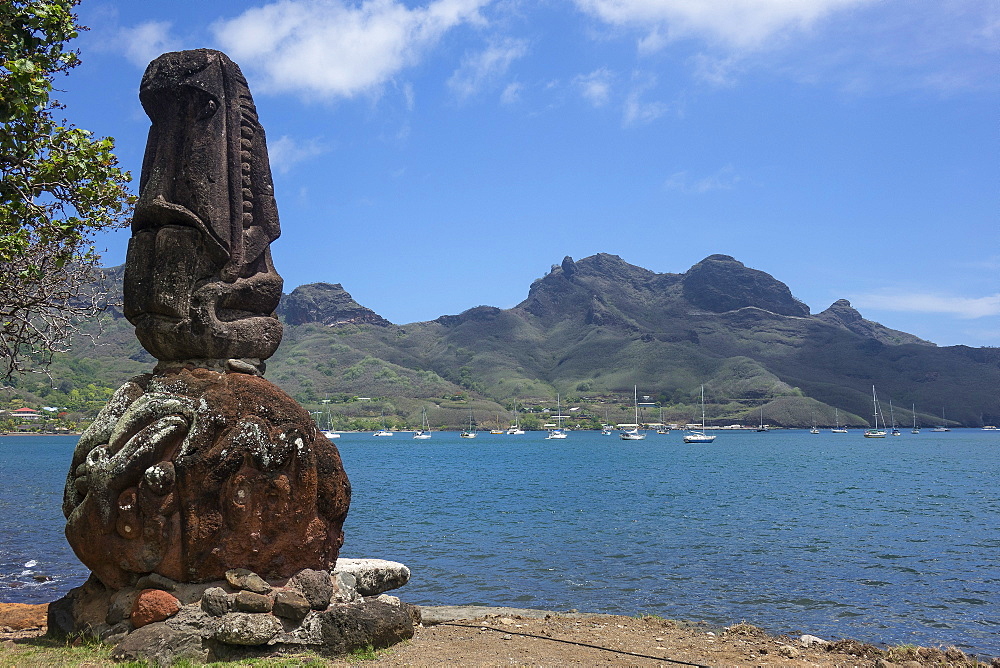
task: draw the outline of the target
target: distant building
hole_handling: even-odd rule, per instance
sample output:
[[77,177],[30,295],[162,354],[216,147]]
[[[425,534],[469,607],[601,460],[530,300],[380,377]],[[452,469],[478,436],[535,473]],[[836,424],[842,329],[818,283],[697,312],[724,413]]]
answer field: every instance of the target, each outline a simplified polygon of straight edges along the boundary
[[23,420],[37,420],[42,417],[37,410],[27,408],[22,408],[6,411],[5,416]]

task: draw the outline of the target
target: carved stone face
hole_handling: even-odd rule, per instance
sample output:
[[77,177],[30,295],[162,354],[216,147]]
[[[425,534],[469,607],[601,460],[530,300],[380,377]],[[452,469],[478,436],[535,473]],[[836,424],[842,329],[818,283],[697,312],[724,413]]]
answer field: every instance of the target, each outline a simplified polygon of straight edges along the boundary
[[125,312],[143,346],[159,360],[247,358],[267,359],[280,343],[281,323],[272,315],[281,294],[282,281],[272,265],[268,246],[280,233],[264,136],[248,88],[238,66],[221,53],[205,49],[164,54],[151,63],[143,78],[139,97],[151,121],[125,270]]
[[278,388],[261,377],[245,374],[182,369],[167,373],[136,377],[120,388],[78,442],[63,495],[67,539],[80,560],[107,586],[122,589],[146,573],[157,573],[178,581],[199,582],[221,579],[230,568],[248,568],[265,577],[287,577],[306,567],[325,571],[336,559],[343,541],[343,524],[350,504],[350,485],[336,448],[316,428],[308,413]]

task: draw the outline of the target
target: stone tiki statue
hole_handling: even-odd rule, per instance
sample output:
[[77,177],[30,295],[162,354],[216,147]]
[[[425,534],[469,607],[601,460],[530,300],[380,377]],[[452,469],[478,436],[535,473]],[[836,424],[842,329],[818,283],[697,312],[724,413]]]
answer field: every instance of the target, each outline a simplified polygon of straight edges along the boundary
[[160,361],[195,359],[241,359],[255,365],[273,354],[281,339],[281,323],[272,315],[281,295],[282,281],[272,265],[269,245],[280,233],[264,136],[245,80],[237,65],[220,52],[198,50],[167,54],[152,62],[143,77],[139,98],[152,121],[140,181],[140,196],[134,214],[125,275],[125,315],[136,327],[137,338]]
[[143,346],[159,360],[154,372],[134,378],[122,386],[79,441],[67,480],[63,509],[67,519],[66,536],[78,556],[108,588],[129,587],[144,575],[158,574],[182,583],[222,579],[227,570],[244,567],[266,578],[288,577],[304,569],[328,570],[339,555],[351,489],[336,448],[317,430],[308,412],[262,376],[265,361],[280,344],[281,326],[274,313],[283,285],[271,262],[269,245],[280,233],[264,137],[247,84],[236,64],[219,51],[196,50],[164,54],[150,64],[142,80],[140,99],[152,122],[143,167],[125,273],[125,313]]

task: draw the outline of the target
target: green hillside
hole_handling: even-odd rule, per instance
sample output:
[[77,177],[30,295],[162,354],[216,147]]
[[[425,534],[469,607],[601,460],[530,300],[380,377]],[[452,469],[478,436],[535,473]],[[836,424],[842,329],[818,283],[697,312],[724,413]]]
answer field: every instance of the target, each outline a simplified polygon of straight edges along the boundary
[[[915,404],[919,423],[975,426],[1000,423],[1000,350],[994,348],[940,347],[867,320],[842,299],[816,315],[775,278],[723,255],[712,255],[682,274],[657,274],[603,253],[574,262],[570,257],[533,283],[525,300],[510,310],[481,306],[426,322],[395,325],[354,301],[339,284],[302,285],[283,298],[278,314],[286,324],[282,345],[268,364],[267,376],[335,428],[373,428],[383,421],[396,426],[417,426],[424,407],[434,427],[467,425],[470,413],[480,425],[508,424],[515,402],[530,426],[544,424],[558,394],[580,426],[633,421],[632,387],[659,405],[645,411],[645,420],[683,423],[700,419],[699,390],[704,384],[708,421],[713,424],[757,424],[762,408],[765,423],[786,426],[832,425],[838,409],[840,422],[863,427],[872,414],[871,387],[876,385],[887,417],[891,399],[897,423],[910,425]],[[38,378],[24,379],[8,390],[8,400],[68,407],[73,391],[94,385],[98,394],[151,367],[154,361],[137,345],[129,325],[116,313],[109,313],[97,342],[82,339],[53,365],[54,391]]]

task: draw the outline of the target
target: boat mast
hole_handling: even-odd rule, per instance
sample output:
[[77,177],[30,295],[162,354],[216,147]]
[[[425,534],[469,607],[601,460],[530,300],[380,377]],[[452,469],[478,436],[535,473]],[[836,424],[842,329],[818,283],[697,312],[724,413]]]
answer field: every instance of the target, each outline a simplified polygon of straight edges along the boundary
[[702,383],[701,388],[701,397],[702,417],[701,430],[704,431],[705,427],[705,417],[704,394],[704,387]]
[[636,430],[639,426],[639,418],[637,398],[637,385],[634,385],[634,402],[635,414]]
[[874,429],[877,430],[878,428],[878,409],[876,396],[875,391],[875,385],[872,385],[873,393]]

